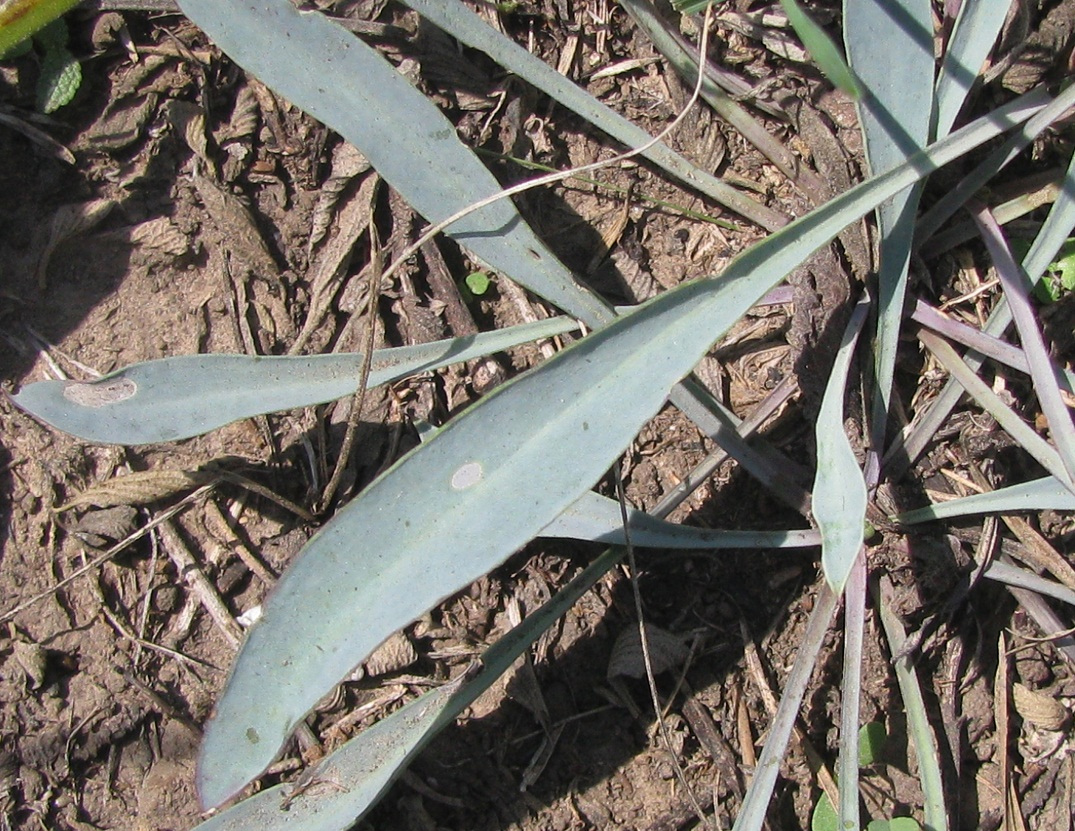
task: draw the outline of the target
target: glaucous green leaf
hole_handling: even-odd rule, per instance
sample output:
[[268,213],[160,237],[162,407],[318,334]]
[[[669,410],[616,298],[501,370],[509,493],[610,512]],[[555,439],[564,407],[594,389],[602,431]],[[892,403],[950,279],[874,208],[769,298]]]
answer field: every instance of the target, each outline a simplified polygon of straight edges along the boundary
[[551,522],[597,480],[664,401],[670,389],[763,294],[845,226],[922,175],[1004,128],[1004,119],[994,115],[963,130],[901,168],[863,184],[812,212],[738,257],[720,278],[685,284],[650,301],[627,318],[613,322],[480,401],[383,474],[315,536],[278,583],[259,622],[252,629],[205,735],[198,775],[199,791],[205,805],[218,805],[267,767],[306,711],[389,634],[499,564]]
[[997,490],[938,503],[899,514],[894,519],[901,524],[908,525],[948,518],[988,513],[1013,513],[1023,511],[1039,511],[1046,510],[1075,511],[1075,495],[1054,477],[1045,477],[1027,483],[1005,487]]
[[855,345],[869,309],[868,300],[864,298],[857,305],[847,328],[828,381],[816,424],[817,469],[813,493],[813,514],[822,536],[822,567],[827,581],[838,595],[842,591],[852,566],[860,551],[864,539],[867,490],[862,470],[848,439],[844,423],[844,402],[846,385]]
[[[354,353],[313,356],[254,356],[215,354],[180,356],[135,364],[90,382],[46,381],[30,384],[12,398],[16,405],[50,425],[89,441],[110,444],[145,444],[189,438],[246,417],[322,403],[353,394],[361,373],[362,355]],[[372,357],[369,387],[379,385],[578,328],[569,318],[559,317],[466,337],[376,351]]]
[[[180,9],[233,60],[296,106],[340,133],[365,155],[377,172],[430,222],[438,222],[502,189],[492,174],[459,139],[454,125],[377,52],[347,30],[316,11],[303,11],[287,0],[180,0]],[[602,300],[578,284],[568,269],[549,251],[509,201],[503,198],[452,224],[445,232],[488,264],[594,328],[613,316]]]
[[947,46],[935,89],[936,107],[936,123],[932,136],[939,138],[948,134],[987,57],[1001,30],[1012,0],[975,0],[961,3]]
[[[631,544],[638,547],[674,549],[791,548],[815,546],[820,544],[819,534],[812,530],[765,531],[738,531],[700,528],[664,521],[632,507],[628,512]],[[539,537],[568,538],[617,545],[625,544],[620,506],[618,502],[588,490],[539,533]]]
[[[906,159],[928,143],[933,99],[934,59],[930,0],[844,0],[844,35],[848,59],[865,88],[858,105],[866,155],[872,173],[881,173]],[[875,385],[872,421],[874,432],[870,444],[878,449],[882,446],[890,402],[920,188],[912,187],[878,207],[879,248],[877,333],[873,351]]]

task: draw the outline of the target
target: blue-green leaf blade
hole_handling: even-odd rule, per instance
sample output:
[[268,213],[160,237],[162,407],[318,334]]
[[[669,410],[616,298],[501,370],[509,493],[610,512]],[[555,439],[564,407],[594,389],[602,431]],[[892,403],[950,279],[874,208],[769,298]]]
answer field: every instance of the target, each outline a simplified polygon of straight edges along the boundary
[[[887,171],[928,144],[933,98],[934,61],[930,0],[844,0],[844,35],[849,61],[866,88],[858,104],[867,160],[873,173]],[[883,204],[878,211],[879,246],[877,335],[874,356],[876,387],[872,421],[878,434],[872,438],[880,446],[891,396],[917,206],[921,188],[911,188]]]
[[719,279],[686,284],[659,296],[624,319],[619,319],[480,401],[381,476],[339,514],[309,543],[277,586],[249,636],[205,736],[198,778],[203,803],[216,806],[268,766],[291,730],[318,699],[387,636],[442,599],[493,568],[544,528],[596,481],[664,401],[669,390],[764,293],[845,226],[928,171],[995,134],[1010,116],[995,115],[963,130],[903,167],[855,188],[799,220],[737,258]]
[[[180,7],[229,57],[295,105],[332,128],[362,151],[380,175],[429,221],[436,222],[502,190],[493,175],[459,139],[453,124],[371,47],[319,13],[298,10],[289,0],[181,0]],[[594,327],[609,319],[612,313],[594,294],[581,287],[526,223],[509,200],[499,200],[454,223],[446,232],[491,266]]]
[[895,517],[896,521],[906,525],[970,515],[989,513],[999,514],[1041,510],[1075,511],[1075,496],[1067,487],[1054,477],[1046,477],[1023,484],[1014,485],[987,492],[938,503],[902,513]]
[[[740,531],[699,528],[665,521],[632,507],[628,512],[630,538],[632,546],[671,549],[746,549],[793,548],[815,546],[821,542],[817,532],[809,530],[763,531]],[[625,540],[619,503],[588,490],[539,533],[541,537],[566,538],[598,542],[610,545],[625,545]]]
[[939,138],[948,134],[989,53],[999,34],[1006,18],[1012,0],[976,0],[961,3],[949,40],[936,85],[936,123],[933,135]]
[[822,536],[822,568],[829,585],[837,594],[841,593],[864,540],[867,491],[865,480],[844,427],[844,403],[846,383],[855,346],[869,307],[865,298],[856,307],[848,326],[829,378],[816,425],[817,469],[814,485],[813,514]]
[[[147,444],[189,438],[243,418],[331,401],[354,393],[361,374],[362,355],[356,353],[314,356],[256,356],[213,354],[180,356],[135,364],[91,382],[44,381],[31,384],[12,397],[15,404],[50,425],[89,441],[108,444]],[[508,348],[540,338],[562,334],[577,328],[576,322],[562,316],[476,335],[411,346],[378,350],[373,355],[368,383],[371,387]]]
[[452,697],[457,694],[465,680],[461,678],[424,694],[365,730],[319,762],[309,791],[292,797],[294,784],[277,785],[260,792],[219,813],[197,826],[196,831],[271,831],[275,829],[300,828],[304,831],[340,831],[351,826],[385,791],[399,772],[424,745],[427,738],[443,726]]

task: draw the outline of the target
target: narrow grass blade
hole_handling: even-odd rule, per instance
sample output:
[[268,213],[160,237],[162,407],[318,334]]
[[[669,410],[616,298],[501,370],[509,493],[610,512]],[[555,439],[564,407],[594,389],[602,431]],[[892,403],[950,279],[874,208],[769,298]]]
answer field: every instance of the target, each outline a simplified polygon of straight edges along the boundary
[[859,727],[862,678],[863,633],[865,624],[866,570],[864,552],[855,561],[850,573],[845,595],[844,655],[840,705],[839,812],[840,828],[858,829],[860,825],[859,806]]
[[[310,356],[255,357],[240,355],[209,354],[174,357],[132,365],[92,382],[47,381],[30,384],[12,398],[15,404],[48,424],[89,441],[108,444],[145,444],[189,438],[246,417],[328,402],[354,393],[363,362],[361,354]],[[578,324],[569,318],[558,317],[481,334],[420,345],[379,350],[374,353],[368,383],[371,387],[576,329]]]
[[[820,178],[797,158],[791,151],[775,138],[735,100],[707,77],[703,79],[701,95],[708,105],[772,162],[817,205],[829,191]],[[691,83],[697,78],[698,62],[678,39],[666,28],[653,3],[643,0],[621,0],[620,4],[653,42],[655,47],[670,63],[679,75]]]
[[1075,493],[1075,483],[1069,478],[1059,453],[1027,424],[974,372],[966,364],[951,345],[927,330],[921,330],[918,337],[975,401],[999,423],[1017,443],[1051,474]]
[[[319,13],[300,11],[288,0],[181,0],[180,7],[233,60],[294,104],[332,128],[362,151],[380,175],[429,221],[436,222],[502,190],[493,175],[459,139],[453,124],[371,47]],[[508,200],[499,200],[454,223],[446,232],[484,261],[562,309],[592,325],[612,317],[602,301],[576,283],[570,272],[541,242]]]
[[372,807],[400,773],[440,730],[447,726],[497,680],[558,618],[568,611],[622,556],[620,549],[607,549],[548,601],[486,651],[481,658],[481,671],[473,677],[469,674],[425,694],[362,732],[320,762],[310,776],[325,783],[316,793],[286,802],[291,785],[274,786],[234,805],[197,827],[197,831],[274,831],[299,827],[306,831],[341,831],[350,827]]
[[[916,224],[915,233],[916,244],[920,245],[930,238],[936,231],[1003,168],[1026,149],[1037,135],[1050,124],[1062,115],[1064,111],[1050,104],[1041,110],[961,180],[932,206],[920,216]],[[1043,88],[1037,88],[1018,99],[1028,104],[1048,100]]]
[[1053,477],[1045,477],[1028,483],[1005,487],[997,490],[943,502],[901,513],[893,518],[902,525],[909,525],[941,519],[988,513],[1012,513],[1022,511],[1040,512],[1044,510],[1075,511],[1075,494]]
[[783,685],[784,690],[776,714],[771,723],[764,748],[755,768],[755,772],[732,831],[760,831],[765,822],[767,809],[792,730],[823,641],[836,610],[839,598],[826,583],[822,584],[794,663]]
[[[668,522],[636,509],[630,509],[629,514],[631,544],[638,547],[674,549],[746,549],[795,548],[820,545],[820,537],[817,532],[809,530],[765,531],[737,531],[699,528]],[[567,538],[605,543],[611,545],[625,545],[619,502],[588,491],[539,533],[539,537]]]
[[1061,395],[1057,369],[1050,355],[1031,303],[1029,279],[1014,259],[1003,233],[987,207],[974,207],[971,212],[987,246],[1008,301],[1025,355],[1028,361],[1036,395],[1049,424],[1049,430],[1070,479],[1075,481],[1075,430],[1067,407]]
[[[464,44],[484,52],[500,64],[627,147],[639,147],[650,141],[650,135],[606,106],[548,65],[494,29],[458,0],[403,0],[407,5]],[[688,186],[699,191],[724,206],[768,230],[774,231],[788,223],[785,217],[695,166],[663,144],[656,144],[642,155]]]
[[[905,655],[894,661],[894,667],[906,714],[908,729],[917,760],[924,801],[924,827],[932,831],[946,831],[948,827],[936,740],[931,730],[919,680],[909,657]],[[906,637],[900,622],[892,610],[887,598],[893,594],[887,577],[882,577],[882,586],[873,593],[877,599],[882,624],[892,655],[902,655]]]
[[1033,572],[1000,561],[991,563],[983,575],[990,579],[1007,585],[1029,590],[1041,595],[1052,597],[1075,607],[1075,591],[1061,583],[1043,578]]
[[[1036,284],[1075,228],[1075,154],[1073,154],[1058,195],[1022,264],[1032,283]],[[885,463],[892,478],[897,479],[918,457],[947,418],[962,393],[962,388],[951,378],[924,416],[916,422],[911,433],[894,441],[886,454]],[[986,335],[1001,337],[1011,322],[1011,310],[1002,295],[1000,302],[991,314],[984,328]],[[984,363],[980,357],[970,353],[966,359],[971,369],[975,371]]]
[[796,0],[781,0],[781,4],[789,20],[809,54],[820,70],[839,89],[854,99],[858,99],[862,94],[862,87],[833,40],[803,9]]
[[859,557],[864,537],[867,490],[863,474],[847,436],[844,424],[844,403],[846,383],[856,343],[869,310],[869,297],[864,297],[857,305],[847,326],[831,372],[816,423],[817,469],[813,493],[813,513],[822,536],[822,566],[825,577],[831,588],[839,595],[855,560]]
[[[928,144],[933,97],[934,59],[930,0],[844,0],[844,37],[849,60],[865,88],[858,105],[867,160],[873,173],[889,170]],[[918,185],[899,194],[878,208],[879,251],[877,331],[873,353],[875,386],[872,407],[870,447],[880,453],[888,417],[915,222],[921,189]],[[876,467],[869,468],[871,485],[876,475]]]
[[302,717],[332,686],[389,634],[500,563],[549,524],[597,480],[664,401],[670,389],[765,292],[846,225],[931,169],[994,134],[1008,120],[996,114],[954,135],[898,169],[855,188],[771,236],[735,260],[720,279],[682,285],[580,341],[531,372],[503,386],[458,417],[371,484],[310,542],[275,588],[261,620],[252,629],[205,736],[198,777],[203,803],[218,805],[264,769]]
[[1007,15],[1012,0],[976,0],[962,3],[955,21],[936,85],[935,125],[932,135],[939,138],[948,134],[988,55],[999,34]]

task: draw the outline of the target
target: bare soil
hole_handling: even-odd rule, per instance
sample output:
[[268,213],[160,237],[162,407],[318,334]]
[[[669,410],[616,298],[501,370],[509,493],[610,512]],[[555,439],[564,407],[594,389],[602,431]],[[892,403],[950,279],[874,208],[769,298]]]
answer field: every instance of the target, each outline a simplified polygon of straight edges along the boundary
[[[0,401],[0,813],[1,829],[188,829],[200,821],[192,777],[200,734],[241,639],[240,615],[256,605],[319,523],[417,441],[415,423],[441,423],[496,383],[543,359],[532,347],[367,393],[353,451],[336,498],[318,506],[344,436],[349,402],[242,422],[176,445],[97,447],[59,433]],[[330,132],[239,71],[178,13],[104,12],[90,8],[70,15],[71,49],[82,59],[84,79],[75,101],[46,120],[32,114],[40,60],[33,54],[0,63],[0,112],[33,124],[73,154],[72,160],[0,122],[0,377],[11,387],[50,377],[88,378],[137,361],[197,352],[273,354],[360,350],[365,342],[371,227],[388,253],[401,250],[423,223]],[[777,691],[796,654],[820,580],[815,551],[642,556],[638,578],[649,624],[668,634],[669,669],[657,678],[673,753],[659,733],[645,680],[609,676],[610,661],[626,664],[636,620],[627,573],[612,572],[541,641],[531,657],[438,738],[359,827],[397,829],[677,829],[697,826],[694,806],[674,773],[680,765],[699,804],[729,827],[769,724],[765,687]],[[871,567],[892,577],[895,606],[908,632],[930,623],[916,662],[938,738],[953,818],[965,828],[996,829],[1003,817],[998,748],[1007,741],[1016,803],[1031,829],[1070,829],[1075,766],[1067,734],[1045,735],[995,696],[998,665],[1009,665],[1010,678],[1069,707],[1075,692],[1070,657],[1047,641],[1009,594],[989,583],[965,592],[969,555],[982,527],[907,537],[885,530],[871,550]],[[582,278],[616,302],[634,302],[720,268],[765,232],[639,165],[521,198],[534,227]],[[313,716],[307,746],[292,748],[264,781],[280,781],[421,691],[457,675],[521,615],[539,606],[595,554],[593,545],[537,543],[409,628]],[[870,267],[868,227],[855,227],[793,279],[794,302],[758,308],[698,369],[701,381],[742,417],[785,381],[800,391],[761,430],[767,441],[803,466],[787,475],[809,488],[813,417],[849,304]],[[792,183],[733,129],[698,107],[671,140],[676,149],[792,217],[859,178],[862,162],[854,110],[812,70],[722,22],[712,58],[750,81],[773,111],[754,114],[831,192]],[[562,169],[615,152],[584,124],[392,4],[317,3],[366,24],[375,42],[450,113],[467,142],[495,154],[489,162],[506,184],[530,175],[506,155]],[[620,112],[656,133],[690,94],[620,7],[595,0],[584,4],[548,2],[489,17]],[[464,298],[456,285],[473,267],[453,243],[442,241],[378,294],[379,344],[417,343],[551,313],[497,277],[488,295]],[[863,721],[882,721],[891,737],[883,756],[864,773],[871,816],[920,815],[921,795],[887,645],[872,610],[867,621]],[[836,757],[842,646],[832,631],[801,713],[803,738],[789,754],[770,814],[771,828],[805,828],[821,792],[804,747],[832,768]],[[644,430],[625,458],[627,497],[648,509],[715,446],[671,407]],[[806,527],[807,523],[727,461],[672,517],[679,522],[732,528]],[[907,480],[952,493],[942,472],[990,461],[998,477],[1028,478],[1000,430],[968,410],[959,414]],[[1023,39],[1035,38],[1034,63],[1013,61],[1021,74],[1064,72],[1070,52],[1070,2],[1029,9]],[[979,275],[972,250],[917,264],[921,291],[937,300],[967,294]],[[109,507],[60,508],[84,492],[129,472],[155,472],[145,489]],[[898,379],[906,405],[938,386],[910,342]],[[1049,514],[1026,521],[1070,561],[1070,522]],[[1071,137],[1052,137],[1019,176],[1055,166]],[[1049,310],[1059,348],[1072,355],[1068,306]],[[175,515],[109,557],[113,545],[175,506]],[[215,484],[208,494],[174,481],[174,473],[201,471]],[[1010,95],[1001,78],[979,94],[982,108]],[[987,291],[962,304],[975,317],[994,301]],[[213,594],[230,616],[216,619],[205,608]],[[1019,380],[1007,381],[1009,396],[1030,400]],[[997,733],[999,712],[1011,712],[1007,736]],[[266,492],[316,514],[312,522]],[[701,222],[683,211],[708,213],[725,224]]]

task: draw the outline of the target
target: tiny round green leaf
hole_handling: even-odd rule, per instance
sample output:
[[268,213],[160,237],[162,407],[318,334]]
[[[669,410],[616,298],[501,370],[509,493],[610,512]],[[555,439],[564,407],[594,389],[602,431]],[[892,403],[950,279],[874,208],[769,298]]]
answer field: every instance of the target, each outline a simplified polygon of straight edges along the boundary
[[811,819],[811,831],[839,831],[839,821],[837,813],[835,809],[832,805],[828,795],[823,792],[820,796],[814,808]]
[[915,819],[908,817],[896,817],[889,820],[874,820],[869,823],[867,827],[867,831],[922,831],[920,824]]
[[491,284],[490,278],[483,272],[477,271],[468,274],[464,280],[466,286],[474,296],[481,296],[487,292]]
[[859,735],[859,759],[860,767],[866,767],[875,763],[882,754],[888,737],[884,725],[877,721],[867,723],[860,728]]

